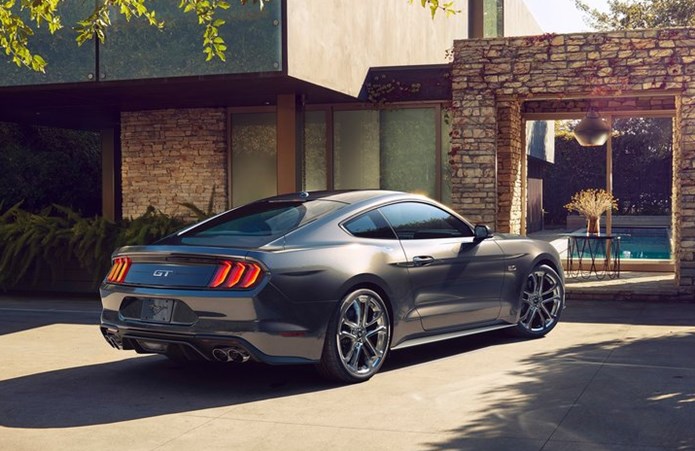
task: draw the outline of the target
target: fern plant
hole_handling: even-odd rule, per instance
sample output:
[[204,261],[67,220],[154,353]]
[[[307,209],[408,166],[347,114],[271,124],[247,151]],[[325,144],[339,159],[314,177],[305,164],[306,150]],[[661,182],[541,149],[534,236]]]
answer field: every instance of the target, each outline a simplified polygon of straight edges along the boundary
[[37,214],[22,210],[21,202],[14,205],[0,215],[0,288],[11,288],[24,279],[35,285],[48,273],[54,282],[60,269],[69,261],[76,261],[82,269],[90,274],[96,284],[104,276],[110,265],[110,255],[116,248],[126,245],[148,244],[174,232],[184,226],[185,222],[180,218],[167,215],[150,206],[146,210],[144,214],[136,218],[114,222],[102,217],[84,218],[69,208],[57,205],[48,207]]
[[178,204],[190,210],[193,214],[197,221],[201,221],[209,218],[215,215],[216,213],[214,210],[214,200],[216,192],[216,187],[217,186],[213,185],[210,197],[208,201],[207,208],[205,212],[193,203],[189,202],[180,203]]

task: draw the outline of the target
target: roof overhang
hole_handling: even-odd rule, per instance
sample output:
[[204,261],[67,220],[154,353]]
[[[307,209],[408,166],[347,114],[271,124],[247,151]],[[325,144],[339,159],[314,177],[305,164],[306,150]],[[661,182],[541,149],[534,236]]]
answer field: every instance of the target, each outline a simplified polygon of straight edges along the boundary
[[358,100],[353,97],[278,73],[257,73],[240,76],[214,76],[122,81],[105,81],[89,83],[12,87],[0,89],[0,121],[45,125],[70,128],[91,129],[111,128],[119,123],[121,111],[181,108],[238,107],[274,105],[279,94],[299,94],[306,103],[331,103],[354,102]]

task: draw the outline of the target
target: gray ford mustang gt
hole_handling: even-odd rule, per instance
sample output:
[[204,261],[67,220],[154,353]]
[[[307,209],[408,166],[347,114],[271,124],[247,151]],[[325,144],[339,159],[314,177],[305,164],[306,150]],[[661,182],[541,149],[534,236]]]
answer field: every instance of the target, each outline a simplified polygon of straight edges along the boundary
[[564,279],[559,253],[547,242],[493,233],[485,225],[474,226],[449,209],[424,197],[394,191],[360,191],[299,193],[268,198],[228,211],[165,238],[152,245],[122,247],[113,254],[113,264],[100,289],[103,306],[100,331],[112,346],[144,353],[159,353],[178,361],[244,362],[250,359],[270,364],[314,363],[327,378],[349,383],[367,380],[379,370],[390,350],[504,328],[517,335],[530,338],[543,336],[556,326],[564,306]]

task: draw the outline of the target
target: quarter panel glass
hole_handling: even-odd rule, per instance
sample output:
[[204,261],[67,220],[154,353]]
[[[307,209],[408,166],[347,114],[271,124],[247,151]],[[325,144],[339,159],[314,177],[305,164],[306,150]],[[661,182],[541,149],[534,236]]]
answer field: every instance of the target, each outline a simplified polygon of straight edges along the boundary
[[382,215],[377,210],[373,210],[369,212],[352,219],[345,223],[345,227],[353,236],[364,238],[387,239],[397,239],[396,235]]

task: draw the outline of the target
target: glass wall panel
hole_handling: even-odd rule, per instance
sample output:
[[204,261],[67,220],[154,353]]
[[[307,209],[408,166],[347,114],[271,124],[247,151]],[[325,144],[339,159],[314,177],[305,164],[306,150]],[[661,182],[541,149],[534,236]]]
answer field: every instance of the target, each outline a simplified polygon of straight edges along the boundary
[[[95,3],[81,0],[65,0],[59,10],[62,17],[63,29],[57,31],[54,35],[50,34],[45,23],[38,30],[33,24],[36,34],[30,38],[29,48],[36,54],[40,55],[47,61],[46,73],[40,73],[24,67],[18,67],[8,59],[4,59],[0,75],[0,86],[27,85],[32,85],[53,83],[84,82],[93,81],[96,67],[96,54],[94,42],[88,42],[78,47],[76,40],[76,34],[72,29],[78,21],[83,20],[90,15]],[[24,19],[28,23],[28,13]]]
[[484,37],[497,37],[504,36],[504,0],[484,0],[484,27],[483,31]]
[[381,156],[380,160],[381,182],[381,188],[420,193],[432,197],[436,197],[436,181],[435,158],[436,134],[435,112],[434,108],[416,109],[384,110],[380,112],[380,138]]
[[304,173],[303,189],[308,191],[323,190],[327,189],[326,164],[326,113],[322,111],[305,112],[304,141]]
[[275,195],[277,191],[276,113],[251,113],[249,114],[232,114],[232,199],[234,207],[240,205],[266,197]]
[[334,113],[334,189],[375,188],[379,188],[380,184],[379,129],[379,111],[340,111]]
[[282,69],[282,34],[281,1],[268,2],[262,11],[251,1],[245,6],[237,2],[230,2],[230,8],[217,13],[216,17],[227,22],[220,28],[220,35],[228,46],[226,63],[215,59],[206,63],[202,45],[203,28],[198,24],[195,13],[184,13],[178,7],[179,1],[159,1],[151,3],[159,19],[165,21],[165,27],[162,32],[140,20],[127,21],[120,15],[112,13],[112,23],[106,41],[100,48],[100,70],[105,80],[114,80],[219,74],[232,74],[277,71]]

